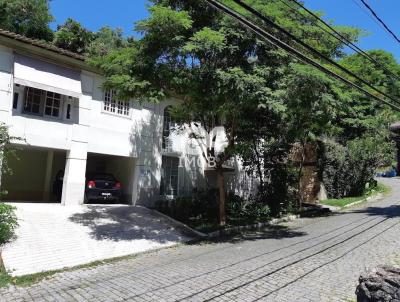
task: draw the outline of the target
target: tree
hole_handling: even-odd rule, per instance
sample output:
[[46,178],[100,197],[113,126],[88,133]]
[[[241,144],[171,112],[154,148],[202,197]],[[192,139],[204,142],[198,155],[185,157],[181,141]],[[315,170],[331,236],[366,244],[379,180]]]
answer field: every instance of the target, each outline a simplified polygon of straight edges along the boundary
[[[351,90],[347,92],[342,112],[338,117],[337,123],[343,130],[341,134],[342,140],[354,139],[361,136],[366,132],[374,131],[378,127],[388,127],[387,123],[400,117],[397,113],[378,102],[369,98],[358,92]],[[377,61],[380,66],[378,66],[359,54],[350,55],[341,59],[339,63],[384,92],[398,99],[400,98],[400,66],[392,54],[382,50],[371,50],[366,52]],[[386,121],[378,117],[381,113],[386,115]],[[377,120],[384,124],[377,125]],[[357,81],[358,85],[363,85]],[[381,66],[385,66],[386,70]]]
[[90,31],[86,29],[78,22],[70,18],[68,18],[63,25],[58,25],[57,30],[54,35],[53,44],[58,47],[77,53],[81,54],[85,53],[89,45],[95,38],[95,34]]
[[[177,96],[183,101],[175,110],[175,114],[182,124],[191,125],[199,125],[210,133],[215,117],[220,120],[226,135],[226,148],[214,155],[216,159],[215,169],[218,176],[220,215],[220,224],[225,224],[225,194],[223,168],[225,162],[237,154],[244,140],[238,140],[238,129],[245,123],[249,124],[253,122],[245,112],[255,112],[259,111],[263,114],[275,114],[283,120],[291,120],[285,117],[288,105],[285,101],[286,88],[282,79],[293,73],[293,59],[266,42],[261,40],[252,32],[231,19],[221,14],[200,0],[189,1],[175,0],[153,0],[154,5],[150,7],[150,17],[136,24],[136,29],[144,35],[141,39],[130,44],[128,48],[112,52],[106,56],[94,59],[92,63],[103,71],[107,77],[104,87],[117,89],[121,98],[133,98],[159,101],[168,96]],[[280,1],[251,1],[252,5],[297,34],[308,43],[318,46],[320,50],[331,56],[341,56],[342,44],[337,41],[314,25],[314,21],[305,15],[293,15]],[[360,30],[343,27],[339,29],[353,41],[358,35]],[[259,132],[255,138],[257,143],[270,138]],[[223,1],[228,5],[233,6],[232,1]],[[301,112],[309,116],[310,112]],[[193,134],[194,138],[203,139]],[[316,42],[323,40],[324,44]],[[307,94],[306,89],[301,94]]]
[[112,51],[118,50],[127,47],[128,43],[127,39],[123,37],[123,33],[121,29],[117,28],[118,29],[113,29],[109,27],[104,27],[94,34],[94,38],[91,42],[86,49],[87,54],[91,57],[95,57],[102,56],[106,55]]
[[20,34],[30,38],[40,39],[48,41],[52,40],[53,33],[48,24],[54,20],[49,10],[49,0],[0,0],[0,28]]

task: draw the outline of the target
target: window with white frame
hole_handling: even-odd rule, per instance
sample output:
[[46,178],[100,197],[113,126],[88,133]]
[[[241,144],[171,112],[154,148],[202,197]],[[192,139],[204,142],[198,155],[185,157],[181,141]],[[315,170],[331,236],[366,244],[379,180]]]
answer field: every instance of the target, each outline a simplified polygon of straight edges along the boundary
[[116,91],[114,90],[109,90],[104,92],[104,108],[103,106],[104,112],[105,111],[113,113],[124,116],[129,116],[130,102],[128,101],[122,101],[116,100]]
[[[67,120],[71,120],[71,106],[64,109],[67,100],[67,96],[57,93],[43,90],[31,87],[25,87],[20,90],[23,95],[24,95],[22,113],[41,116],[49,117],[58,119],[63,118],[63,114],[65,114],[64,118]],[[15,110],[18,108],[18,103],[12,105]],[[68,102],[72,101],[72,97],[68,97]],[[20,93],[17,91],[18,95]]]
[[60,113],[61,95],[57,93],[46,91],[45,107],[44,112],[45,115],[53,117],[58,117]]
[[24,106],[23,111],[26,113],[37,114],[41,114],[41,104],[42,100],[43,90],[38,89],[30,87],[27,87],[26,90]]
[[160,185],[160,195],[177,196],[178,194],[178,178],[179,158],[164,156],[162,156],[161,180]]

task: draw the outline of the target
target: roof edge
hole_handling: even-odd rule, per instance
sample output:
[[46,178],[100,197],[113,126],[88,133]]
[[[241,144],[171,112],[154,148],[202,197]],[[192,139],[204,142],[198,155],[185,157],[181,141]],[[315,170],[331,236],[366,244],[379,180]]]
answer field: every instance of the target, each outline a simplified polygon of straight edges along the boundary
[[85,56],[66,50],[52,45],[45,41],[29,38],[25,37],[25,36],[8,31],[0,28],[0,36],[6,37],[21,42],[45,49],[65,56],[76,59],[76,60],[85,61]]

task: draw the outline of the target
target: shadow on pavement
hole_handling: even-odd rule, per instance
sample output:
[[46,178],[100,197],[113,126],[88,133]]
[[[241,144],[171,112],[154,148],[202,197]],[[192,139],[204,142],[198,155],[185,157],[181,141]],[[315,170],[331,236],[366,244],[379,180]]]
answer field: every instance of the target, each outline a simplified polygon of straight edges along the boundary
[[73,222],[89,227],[93,238],[97,240],[129,241],[134,240],[149,240],[164,243],[181,240],[185,237],[189,237],[189,234],[182,229],[173,225],[165,219],[152,211],[142,207],[138,207],[118,205],[109,206],[97,205],[87,205],[87,212],[74,214],[68,219]]
[[362,213],[366,214],[370,216],[381,216],[385,218],[391,218],[400,217],[400,205],[389,205],[391,206],[383,207],[375,207],[373,206],[360,209],[353,210],[351,211],[347,211],[347,213]]
[[267,239],[281,239],[299,237],[305,236],[309,233],[305,232],[299,231],[280,225],[276,226],[272,226],[262,229],[258,231],[250,231],[236,234],[232,235],[227,235],[225,236],[206,240],[210,243],[238,243],[246,241],[253,241]]

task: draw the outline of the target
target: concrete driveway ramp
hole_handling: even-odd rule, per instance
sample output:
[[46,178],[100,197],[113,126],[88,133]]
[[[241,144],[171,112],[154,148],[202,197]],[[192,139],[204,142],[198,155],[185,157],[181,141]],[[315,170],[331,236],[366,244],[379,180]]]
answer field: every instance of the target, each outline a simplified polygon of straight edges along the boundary
[[19,227],[17,231],[17,239],[3,247],[2,255],[5,267],[11,275],[16,276],[66,268],[84,264],[99,260],[123,256],[175,245],[192,239],[191,234],[155,212],[143,207],[136,207],[124,205],[102,205],[64,206],[57,204],[12,203],[17,209],[17,214],[19,221]]

